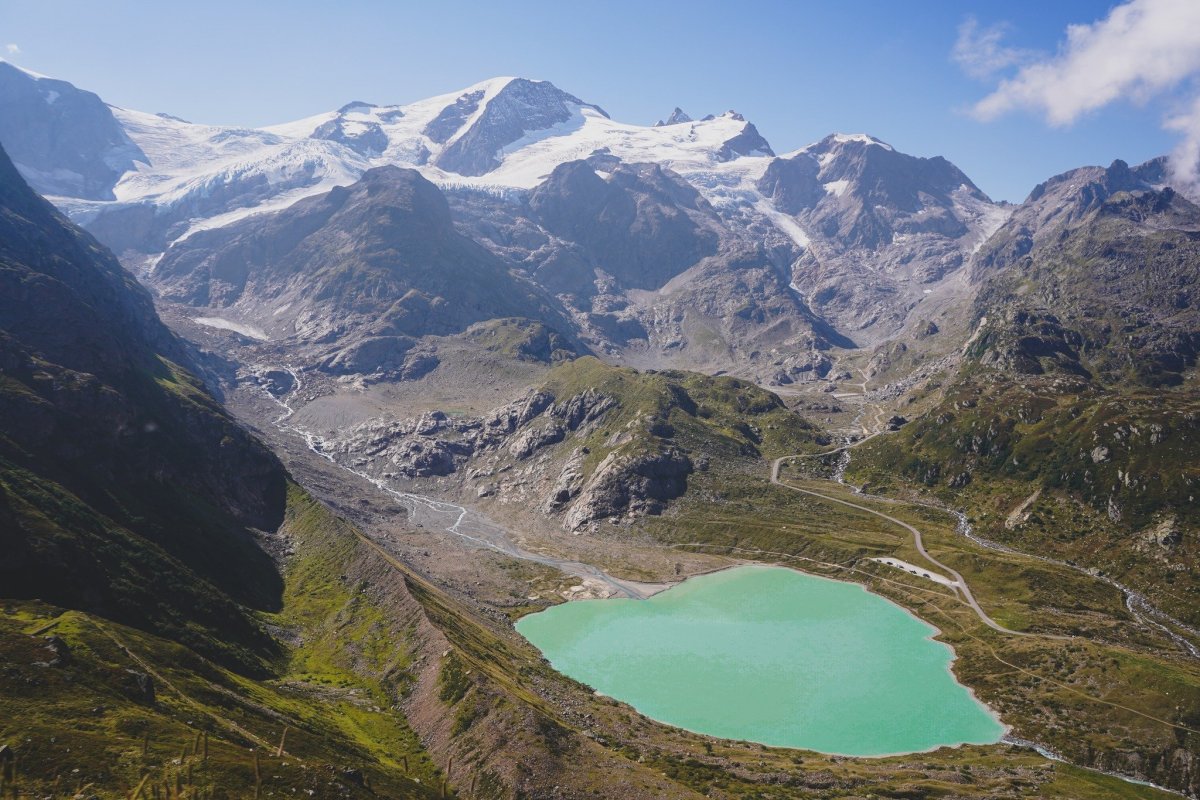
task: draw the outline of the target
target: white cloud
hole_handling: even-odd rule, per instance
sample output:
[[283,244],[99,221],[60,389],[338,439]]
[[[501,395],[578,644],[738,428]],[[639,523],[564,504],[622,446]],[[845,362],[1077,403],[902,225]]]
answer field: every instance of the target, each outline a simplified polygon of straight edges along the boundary
[[1106,18],[1093,23],[1068,26],[1065,41],[1056,55],[1029,63],[974,106],[974,116],[988,121],[1019,108],[1041,113],[1052,126],[1068,125],[1084,114],[1119,100],[1145,101],[1200,72],[1200,3],[1195,0],[1131,0],[1114,8]]
[[979,79],[990,79],[997,73],[1030,60],[1033,54],[1029,51],[1003,45],[1002,40],[1011,28],[1008,24],[1001,23],[982,28],[974,17],[968,17],[959,27],[957,39],[950,56],[969,76]]
[[1166,129],[1181,132],[1182,138],[1169,159],[1170,177],[1173,184],[1186,194],[1194,199],[1200,198],[1200,94],[1192,102],[1189,108],[1169,118],[1165,123]]
[[20,55],[21,51],[20,47],[14,43],[10,43],[5,46],[5,50],[8,55],[12,56],[16,56]]
[[1181,133],[1182,140],[1170,159],[1172,182],[1180,189],[1200,196],[1200,93],[1193,88],[1200,86],[1200,0],[1127,0],[1094,23],[1069,25],[1056,55],[1033,58],[1002,46],[1003,27],[980,30],[971,18],[962,25],[952,56],[969,75],[988,77],[1010,66],[1021,65],[1014,75],[999,82],[993,91],[973,106],[970,113],[981,121],[991,121],[1007,113],[1023,109],[1042,115],[1048,124],[1058,127],[1069,125],[1088,113],[1122,100],[1142,104],[1158,96],[1179,102],[1180,87],[1191,82],[1192,91],[1184,90],[1181,96],[1197,95],[1163,123],[1167,129]]

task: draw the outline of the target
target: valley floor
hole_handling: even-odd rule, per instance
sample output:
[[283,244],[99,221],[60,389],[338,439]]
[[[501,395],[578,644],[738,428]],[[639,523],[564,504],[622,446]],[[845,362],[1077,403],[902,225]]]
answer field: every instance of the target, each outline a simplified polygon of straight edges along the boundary
[[[485,515],[471,508],[449,482],[430,480],[395,489],[337,464],[297,423],[307,419],[302,402],[288,412],[256,386],[239,389],[230,400],[235,410],[258,427],[305,485],[366,532],[374,546],[468,603],[480,616],[513,619],[564,599],[610,595],[643,596],[684,577],[748,561],[776,563],[860,581],[938,626],[958,653],[957,676],[994,707],[1014,729],[1011,741],[1019,747],[1032,740],[1040,751],[1107,772],[1140,772],[1136,754],[1160,746],[1168,753],[1176,732],[1187,731],[1168,699],[1195,693],[1200,669],[1168,636],[1127,613],[1121,595],[1096,579],[1009,551],[993,564],[991,552],[962,535],[951,513],[854,493],[839,480],[845,458],[857,444],[886,433],[887,406],[873,402],[864,379],[853,397],[857,410],[842,417],[849,430],[861,426],[849,447],[776,459],[767,475],[738,478],[737,502],[711,508],[697,503],[634,527],[620,525],[600,536],[574,536],[516,510],[497,518],[494,504]],[[1128,755],[1097,761],[1094,739],[1075,735],[1078,729],[1100,732]],[[1104,789],[1116,796],[1140,796],[1153,790],[1119,780]],[[886,560],[950,576],[941,581],[897,572]],[[1055,596],[1066,585],[1074,585],[1070,608]],[[1011,746],[977,749],[981,753],[1017,753]],[[799,496],[794,502],[766,490],[772,486]],[[508,622],[496,634],[514,638]],[[738,755],[715,763],[738,764]],[[860,764],[871,774],[879,765]]]

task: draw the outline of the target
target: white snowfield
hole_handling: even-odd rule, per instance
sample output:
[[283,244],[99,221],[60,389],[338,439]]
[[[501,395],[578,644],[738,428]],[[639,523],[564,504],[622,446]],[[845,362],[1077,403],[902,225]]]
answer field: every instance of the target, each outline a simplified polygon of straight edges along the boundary
[[[500,151],[501,167],[477,178],[446,172],[428,163],[463,136],[485,111],[486,105],[513,78],[497,78],[471,86],[461,91],[400,106],[353,105],[340,112],[330,112],[262,129],[225,128],[186,122],[167,116],[113,108],[115,115],[151,162],[124,177],[115,190],[118,200],[152,199],[170,203],[221,177],[258,171],[273,183],[290,170],[309,168],[352,177],[371,167],[389,164],[416,168],[435,183],[469,186],[533,189],[558,165],[605,151],[626,161],[649,161],[663,164],[685,174],[715,170],[761,174],[770,158],[766,155],[746,156],[724,164],[716,157],[723,144],[740,133],[746,123],[730,112],[710,120],[658,127],[639,126],[613,121],[589,106],[575,105],[571,119],[544,130],[532,131]],[[358,135],[375,125],[387,136],[388,145],[382,152],[365,158],[340,142],[310,138],[319,127],[337,122],[346,135]],[[483,90],[476,109],[444,143],[436,142],[423,132],[429,124],[460,97]]]
[[[254,129],[197,124],[169,116],[113,107],[114,116],[149,160],[123,176],[113,191],[117,201],[92,201],[61,197],[51,199],[81,222],[108,205],[146,203],[184,213],[190,224],[180,238],[205,229],[223,226],[255,213],[281,209],[303,198],[354,182],[368,169],[386,164],[412,168],[445,189],[476,189],[501,194],[526,192],[543,182],[557,165],[604,152],[627,162],[655,162],[682,174],[716,206],[761,207],[784,235],[802,246],[808,238],[792,219],[777,212],[754,186],[773,157],[760,151],[723,160],[719,155],[727,142],[742,133],[747,122],[732,112],[704,120],[653,127],[618,122],[586,104],[567,103],[570,118],[546,129],[529,131],[495,154],[501,165],[481,176],[465,176],[436,167],[438,156],[470,131],[492,101],[514,78],[493,78],[458,91],[403,105],[379,107],[361,102],[289,123]],[[450,107],[477,92],[482,93],[473,110],[459,121],[457,129],[440,143],[426,133],[428,125]],[[382,150],[353,146],[347,141],[379,142],[381,134],[387,141]],[[238,187],[253,187],[245,199],[231,197]],[[342,139],[313,138],[318,129]]]
[[194,321],[207,327],[231,331],[256,340],[265,341],[269,340],[269,336],[260,328],[219,317],[196,317]]

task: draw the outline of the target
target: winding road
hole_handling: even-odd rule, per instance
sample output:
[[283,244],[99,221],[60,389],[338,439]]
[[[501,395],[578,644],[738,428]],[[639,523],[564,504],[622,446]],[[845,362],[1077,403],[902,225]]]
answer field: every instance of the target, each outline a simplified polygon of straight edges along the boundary
[[[664,587],[659,584],[646,584],[620,579],[590,564],[526,550],[513,542],[506,529],[461,505],[391,488],[379,479],[337,462],[323,447],[320,436],[288,422],[295,412],[289,401],[298,395],[302,387],[300,375],[292,367],[275,367],[291,375],[294,385],[281,396],[265,392],[283,411],[273,422],[280,430],[300,435],[309,450],[337,467],[362,479],[405,505],[415,522],[437,529],[512,558],[543,564],[583,580],[591,580],[604,585],[615,595],[644,600]],[[881,428],[870,429],[864,425],[862,438],[821,453],[784,456],[771,463],[770,481],[784,488],[868,513],[901,527],[912,535],[915,547],[923,558],[954,578],[953,589],[973,610],[984,624],[996,631],[1015,636],[1031,636],[1070,641],[1067,636],[1016,631],[1000,625],[983,610],[962,575],[931,556],[925,548],[921,531],[908,523],[870,507],[785,483],[778,478],[783,462],[845,453],[846,457],[838,469],[840,475],[848,464],[849,451],[884,433]],[[1105,576],[1094,576],[1123,592],[1128,610],[1140,623],[1167,636],[1192,657],[1200,658],[1200,648],[1154,618],[1159,618],[1183,631],[1191,629],[1152,606],[1144,596]],[[1066,568],[1085,571],[1078,566],[1046,557],[1027,554],[975,537],[967,530],[964,535],[982,546],[1003,550]],[[913,503],[956,514],[951,510],[925,503]],[[865,396],[867,379],[864,373],[861,385]],[[876,411],[875,422],[883,413]]]
[[772,462],[770,480],[774,484],[790,490],[849,507],[877,516],[906,530],[912,534],[914,545],[922,557],[951,576],[954,582],[952,587],[975,612],[983,623],[993,629],[1003,633],[1018,636],[1040,636],[1053,639],[1068,640],[1072,637],[1049,634],[1034,634],[1027,632],[1013,630],[1001,625],[987,615],[979,604],[963,576],[955,570],[931,556],[925,548],[921,531],[912,525],[897,518],[863,505],[785,483],[778,476],[784,462],[801,458],[823,456],[848,449],[850,445],[840,448],[811,456],[784,456]]
[[[913,505],[930,508],[952,514],[959,519],[961,533],[975,544],[990,549],[1032,559],[1063,568],[1080,572],[1114,587],[1122,593],[1127,610],[1142,625],[1164,635],[1191,657],[1200,659],[1200,647],[1176,631],[1180,629],[1200,639],[1200,632],[1155,607],[1144,595],[1110,577],[1093,573],[1078,565],[1041,555],[1026,553],[974,535],[962,512],[931,503],[908,501]],[[787,461],[826,457],[838,453],[846,454],[837,468],[836,482],[843,483],[842,477],[849,463],[849,451],[886,431],[878,429],[868,433],[864,425],[865,437],[821,453],[784,456],[772,462],[771,482],[785,488],[867,512],[900,526],[913,534],[915,547],[926,560],[953,575],[963,598],[976,612],[984,623],[993,629],[1014,635],[1068,640],[1072,637],[1014,631],[1001,626],[983,612],[966,582],[958,572],[936,560],[926,551],[920,531],[909,524],[872,508],[785,483],[778,478],[783,463]],[[898,502],[890,498],[877,498],[883,502]]]

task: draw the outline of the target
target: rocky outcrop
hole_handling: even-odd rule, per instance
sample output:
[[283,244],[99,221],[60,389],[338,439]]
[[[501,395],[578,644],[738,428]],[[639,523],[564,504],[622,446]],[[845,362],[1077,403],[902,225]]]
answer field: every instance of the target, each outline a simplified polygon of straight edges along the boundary
[[517,437],[508,448],[509,453],[518,460],[528,459],[533,453],[542,448],[562,441],[567,431],[560,424],[550,423],[550,424],[526,430]]
[[575,450],[564,464],[558,478],[555,482],[542,505],[542,509],[545,513],[552,514],[560,512],[564,507],[578,496],[583,487],[585,480],[583,464],[586,453],[580,448]]
[[418,478],[451,475],[473,458],[485,455],[509,457],[516,461],[526,460],[598,419],[617,405],[613,399],[590,390],[559,403],[546,391],[533,391],[520,400],[496,408],[481,417],[450,417],[439,410],[401,421],[374,421],[355,426],[333,443],[334,450],[361,461],[387,477]]
[[685,454],[674,448],[655,453],[625,454],[615,450],[604,459],[586,483],[563,523],[567,529],[577,531],[585,525],[599,519],[618,517],[624,514],[657,514],[662,512],[668,501],[682,495],[687,488],[687,476],[693,472],[693,463]]
[[[729,161],[742,156],[775,156],[769,144],[752,123],[747,122],[741,132],[736,136],[725,141],[717,153],[717,158],[722,161]],[[740,115],[732,114],[735,119],[743,119]]]
[[[378,123],[358,120],[349,121],[340,113],[337,117],[317,127],[311,135],[311,138],[337,142],[345,145],[361,155],[369,157],[378,155],[386,149],[389,143],[388,137]],[[352,110],[366,104],[355,104],[347,107]]]
[[607,437],[606,446],[612,450],[597,465],[584,442],[621,406],[615,398],[592,388],[558,399],[549,390],[532,391],[518,401],[501,406],[480,417],[451,417],[439,411],[400,421],[375,421],[357,426],[325,445],[342,458],[381,478],[414,480],[452,476],[476,483],[475,496],[506,501],[532,494],[536,504],[544,513],[563,514],[563,526],[573,531],[599,519],[660,513],[671,500],[683,494],[694,465],[682,449],[669,445],[647,452],[647,442],[672,438],[673,428],[657,417],[637,416]]

